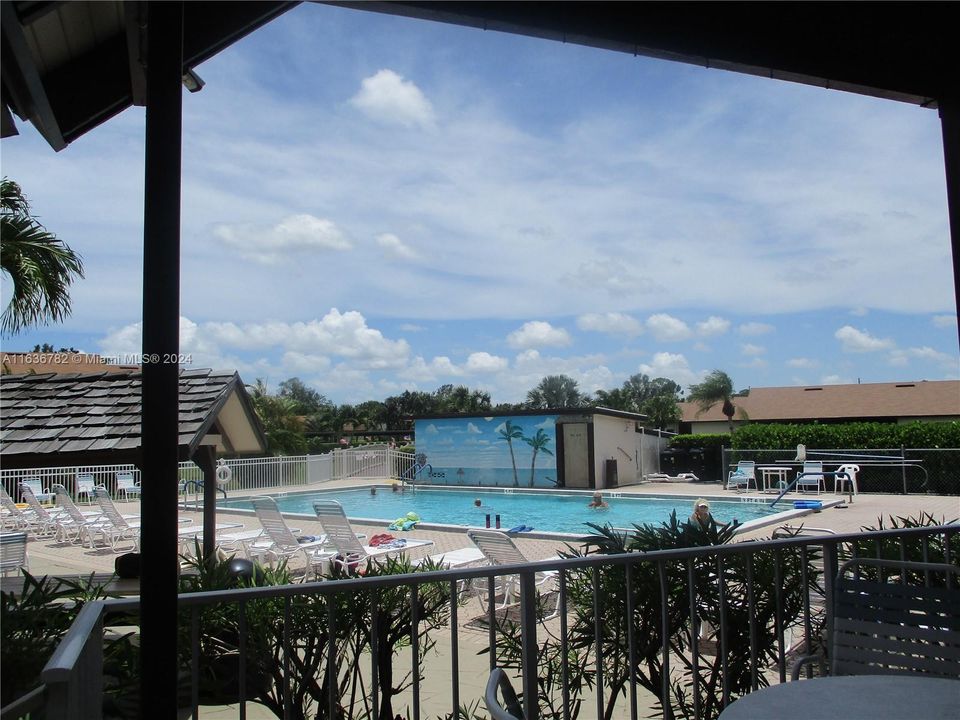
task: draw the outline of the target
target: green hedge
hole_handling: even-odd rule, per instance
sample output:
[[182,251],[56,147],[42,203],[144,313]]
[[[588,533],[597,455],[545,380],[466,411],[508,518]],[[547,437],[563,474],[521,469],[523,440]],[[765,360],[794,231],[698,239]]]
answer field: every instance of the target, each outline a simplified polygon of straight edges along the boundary
[[[833,424],[770,424],[750,423],[739,428],[733,433],[732,446],[735,450],[753,450],[768,449],[791,450],[799,444],[818,449],[886,449],[903,447],[912,448],[960,448],[960,422],[918,422],[904,424],[864,422]],[[677,436],[674,440],[684,437],[700,437],[696,436]]]
[[711,448],[730,447],[731,443],[731,436],[728,434],[685,434],[672,437],[669,442],[669,446],[674,449],[699,448]]

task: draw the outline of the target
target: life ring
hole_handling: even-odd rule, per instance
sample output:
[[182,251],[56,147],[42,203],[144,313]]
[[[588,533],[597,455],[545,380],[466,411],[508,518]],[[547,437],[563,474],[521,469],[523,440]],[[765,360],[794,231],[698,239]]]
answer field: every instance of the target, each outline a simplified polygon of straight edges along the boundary
[[232,476],[232,470],[227,464],[219,464],[216,468],[215,475],[218,486],[224,486],[230,483]]

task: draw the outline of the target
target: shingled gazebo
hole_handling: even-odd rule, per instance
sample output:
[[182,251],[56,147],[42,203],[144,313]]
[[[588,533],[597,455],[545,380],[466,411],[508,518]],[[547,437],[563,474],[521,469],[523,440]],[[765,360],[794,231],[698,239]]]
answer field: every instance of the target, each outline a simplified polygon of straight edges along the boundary
[[[119,373],[72,374],[28,374],[0,376],[0,393],[3,399],[3,413],[0,419],[0,451],[5,469],[121,464],[133,464],[142,469],[141,405],[142,375],[138,370]],[[211,531],[204,533],[205,541],[212,548],[215,511],[215,460],[218,455],[257,455],[266,453],[266,440],[248,394],[237,372],[192,369],[179,371],[179,439],[178,460],[193,460],[204,472],[204,523]],[[178,482],[176,477],[156,478],[146,475],[145,482]]]

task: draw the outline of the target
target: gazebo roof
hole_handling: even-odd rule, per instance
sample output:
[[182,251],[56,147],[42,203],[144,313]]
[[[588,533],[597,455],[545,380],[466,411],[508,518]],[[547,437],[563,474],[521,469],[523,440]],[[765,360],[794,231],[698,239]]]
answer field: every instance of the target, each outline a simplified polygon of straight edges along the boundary
[[[3,398],[3,413],[0,419],[0,449],[5,467],[34,467],[139,462],[141,449],[141,372],[120,373],[7,375],[0,377],[0,392]],[[237,454],[258,454],[266,451],[266,441],[244,385],[235,371],[181,370],[179,382],[179,454],[181,460],[190,459],[200,446],[214,446],[218,453]]]

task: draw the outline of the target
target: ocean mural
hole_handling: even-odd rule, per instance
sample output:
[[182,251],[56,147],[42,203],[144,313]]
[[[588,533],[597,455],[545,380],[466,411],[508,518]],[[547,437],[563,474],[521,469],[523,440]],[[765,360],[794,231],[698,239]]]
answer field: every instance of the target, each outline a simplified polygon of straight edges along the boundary
[[555,487],[557,483],[556,436],[557,415],[526,415],[520,416],[429,419],[415,421],[417,481],[443,485],[518,487]]

